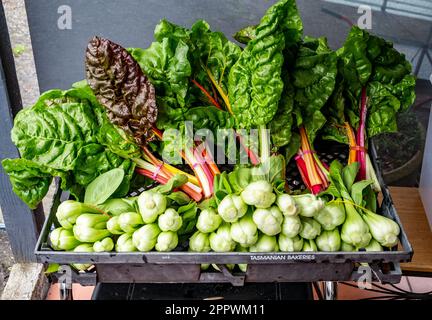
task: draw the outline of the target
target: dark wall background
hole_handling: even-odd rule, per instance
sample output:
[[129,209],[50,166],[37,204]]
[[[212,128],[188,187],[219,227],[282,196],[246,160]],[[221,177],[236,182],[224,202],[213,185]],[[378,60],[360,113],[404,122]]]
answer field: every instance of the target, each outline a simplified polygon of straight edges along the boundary
[[[94,35],[100,35],[108,38],[126,47],[148,47],[153,40],[153,31],[155,26],[163,17],[175,23],[190,27],[194,21],[200,18],[205,20],[215,29],[231,35],[244,26],[257,23],[267,8],[277,1],[223,0],[121,0],[29,0],[26,4],[40,86],[41,91],[56,87],[66,88],[74,81],[84,78],[83,63],[83,56],[87,41]],[[60,16],[57,12],[59,5],[69,5],[72,10],[72,30],[60,30],[57,26],[57,21]]]
[[[189,28],[196,19],[205,19],[211,26],[213,30],[223,31],[229,37],[242,27],[253,24],[257,24],[267,8],[278,0],[27,0],[26,5],[39,83],[41,91],[56,88],[66,89],[74,82],[84,78],[84,53],[87,42],[93,35],[102,35],[126,47],[146,47],[153,41],[153,29],[162,17]],[[350,27],[346,22],[328,13],[328,10],[346,16],[355,23],[358,18],[357,7],[342,5],[319,0],[296,0],[302,16],[306,35],[315,36],[327,36],[330,46],[336,49],[342,45]],[[419,45],[428,38],[431,24],[421,20],[374,11],[373,16],[373,32],[385,37],[394,42],[398,49],[406,53],[408,57],[412,57],[415,65]],[[57,8],[62,5],[69,5],[72,11],[72,30],[61,30],[56,26],[60,15]],[[429,78],[431,66],[425,63],[420,73],[421,78]],[[349,0],[352,4],[356,0]]]

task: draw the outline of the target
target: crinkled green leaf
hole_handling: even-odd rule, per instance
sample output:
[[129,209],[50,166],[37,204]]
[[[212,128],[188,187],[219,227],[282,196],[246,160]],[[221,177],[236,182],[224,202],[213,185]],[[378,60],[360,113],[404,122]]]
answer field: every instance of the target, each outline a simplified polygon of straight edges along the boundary
[[139,64],[141,68],[150,79],[155,88],[158,96],[169,97],[174,97],[178,103],[180,107],[185,107],[189,84],[189,78],[192,72],[188,57],[189,46],[183,40],[175,41],[169,38],[164,38],[159,42],[153,42],[149,48],[144,50],[138,48],[130,49],[130,53]]
[[172,23],[166,20],[167,19],[162,19],[156,26],[154,31],[154,35],[155,39],[159,42],[162,42],[164,38],[169,38],[177,40],[184,40],[189,38],[190,36],[190,30]]
[[292,133],[293,116],[292,114],[294,106],[294,89],[289,79],[289,75],[285,73],[284,88],[283,92],[276,114],[270,123],[270,130],[272,143],[274,147],[279,148],[286,145],[291,141]]
[[[148,74],[157,91],[157,99],[159,110],[157,125],[160,129],[179,128],[179,122],[192,120],[196,129],[205,128],[215,130],[219,127],[232,127],[232,121],[227,113],[213,108],[201,107],[204,103],[210,103],[208,99],[197,86],[193,85],[190,80],[194,79],[209,92],[213,94],[212,84],[206,70],[210,72],[222,90],[226,91],[227,81],[230,68],[238,58],[241,50],[238,46],[231,42],[220,32],[212,32],[207,22],[200,20],[194,23],[191,29],[187,29],[163,19],[155,28],[155,42],[147,49],[130,49],[131,54],[139,63],[144,72]],[[221,105],[223,99],[219,99]]]
[[185,118],[189,121],[193,121],[193,125],[195,130],[207,128],[215,133],[216,129],[223,128],[232,128],[234,125],[234,121],[232,117],[228,112],[220,110],[215,107],[211,106],[207,106],[203,107],[197,107],[189,109],[185,114]]
[[3,159],[2,164],[5,172],[9,175],[13,190],[32,210],[37,207],[38,203],[40,203],[48,191],[52,179],[51,175],[40,168],[40,166],[33,162],[28,160],[18,158],[20,159]]
[[335,86],[337,71],[337,55],[328,47],[326,38],[315,38],[306,37],[304,41],[300,46],[298,51],[293,74],[293,84],[295,88],[295,112],[298,126],[304,125],[311,144],[314,140],[318,131],[322,128],[326,121],[326,119],[321,110],[333,92]]
[[[208,23],[202,20],[198,20],[192,27],[191,39],[193,42],[195,47],[194,54],[194,59],[199,59],[198,63],[207,68],[220,88],[226,93],[228,92],[228,78],[231,68],[238,59],[241,53],[240,47],[227,39],[223,33],[219,32],[212,32]],[[200,65],[196,64],[196,68],[200,69]],[[195,70],[195,73],[200,72],[199,70]]]
[[265,125],[271,121],[276,113],[283,88],[283,83],[281,77],[281,71],[284,59],[282,53],[286,46],[293,44],[301,38],[302,30],[302,25],[295,2],[291,0],[285,0],[277,3],[268,10],[257,27],[256,32],[256,38],[250,41],[231,70],[229,77],[229,98],[238,126],[242,128],[248,128],[256,126]]
[[[61,177],[61,188],[68,191],[78,199],[82,199],[85,187],[99,175],[111,169],[120,167],[125,170],[125,177],[118,190],[119,196],[123,196],[129,191],[129,182],[132,177],[135,165],[129,159],[140,155],[139,148],[133,143],[127,140],[123,140],[118,130],[107,119],[95,97],[84,84],[80,83],[74,88],[66,91],[52,90],[42,94],[34,106],[23,110],[17,114],[12,132],[12,139],[18,148],[22,158],[11,160],[16,162],[16,169],[8,169],[16,193],[31,207],[35,207],[47,193],[46,183],[53,177]],[[34,183],[34,190],[26,190],[26,183]],[[118,145],[110,145],[118,141]]]
[[322,135],[323,139],[336,141],[336,142],[348,144],[348,140],[344,123],[347,121],[345,115],[345,105],[346,103],[344,93],[344,84],[343,79],[339,71],[336,80],[335,89],[331,96],[322,110],[323,113],[327,119],[327,124],[323,127],[321,135]]
[[77,100],[71,96],[78,90],[74,89],[68,91],[54,90],[49,91],[41,96],[35,106],[31,108],[24,109],[15,116],[14,126],[11,133],[12,140],[19,150],[22,157],[37,163],[40,163],[54,169],[65,170],[71,170],[75,167],[75,163],[78,153],[83,146],[87,144],[96,142],[95,134],[97,129],[97,123],[90,104],[87,100]]
[[358,126],[359,108],[362,87],[366,87],[368,98],[367,132],[369,137],[385,132],[397,131],[396,114],[407,109],[415,101],[415,77],[411,75],[411,64],[406,60],[405,55],[398,52],[391,43],[356,27],[353,27],[343,47],[338,51],[343,67],[341,71],[344,79],[346,108],[345,112],[352,126],[356,128]]

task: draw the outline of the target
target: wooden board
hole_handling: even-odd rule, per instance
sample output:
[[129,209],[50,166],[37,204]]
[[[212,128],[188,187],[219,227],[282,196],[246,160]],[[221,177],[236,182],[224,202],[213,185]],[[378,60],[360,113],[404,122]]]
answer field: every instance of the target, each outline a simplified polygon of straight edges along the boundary
[[411,263],[400,264],[404,272],[427,273],[432,273],[432,234],[421,200],[418,189],[417,188],[395,187],[390,187],[391,196],[401,220],[404,228],[413,247],[414,253],[413,259]]

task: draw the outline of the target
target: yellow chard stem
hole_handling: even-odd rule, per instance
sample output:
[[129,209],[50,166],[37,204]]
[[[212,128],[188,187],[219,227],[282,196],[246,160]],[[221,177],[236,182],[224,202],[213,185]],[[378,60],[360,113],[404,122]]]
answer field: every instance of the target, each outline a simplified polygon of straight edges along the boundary
[[205,68],[208,75],[213,85],[214,85],[221,96],[230,114],[233,115],[233,114],[228,96],[227,95],[216,81],[210,70],[207,68]]

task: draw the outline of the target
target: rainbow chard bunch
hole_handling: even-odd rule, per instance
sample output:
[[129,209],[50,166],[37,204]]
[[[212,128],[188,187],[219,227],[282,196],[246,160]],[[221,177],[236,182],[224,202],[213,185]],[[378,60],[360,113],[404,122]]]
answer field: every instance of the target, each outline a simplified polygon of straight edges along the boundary
[[176,174],[180,173],[186,175],[189,181],[180,187],[190,196],[197,201],[201,200],[202,191],[195,177],[184,173],[156,158],[146,145],[152,140],[154,136],[161,136],[160,132],[155,126],[158,112],[155,89],[153,85],[142,71],[139,65],[127,50],[107,39],[95,37],[89,42],[86,53],[86,66],[87,82],[98,101],[105,108],[106,113],[112,124],[121,129],[124,136],[132,138],[138,147],[142,149],[144,159],[138,158],[132,159],[138,166],[137,172],[161,183],[166,184]]
[[325,108],[325,112],[329,119],[328,125],[324,130],[324,138],[350,144],[350,152],[349,163],[358,162],[360,165],[357,180],[374,179],[374,189],[379,190],[379,188],[371,162],[367,153],[367,140],[383,132],[397,132],[396,114],[407,110],[415,100],[415,78],[411,73],[411,64],[406,60],[405,56],[397,51],[391,43],[356,27],[353,27],[347,38],[343,47],[337,51],[339,62],[339,66],[337,82],[337,87]]

